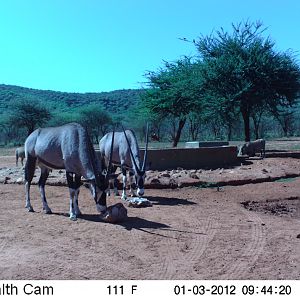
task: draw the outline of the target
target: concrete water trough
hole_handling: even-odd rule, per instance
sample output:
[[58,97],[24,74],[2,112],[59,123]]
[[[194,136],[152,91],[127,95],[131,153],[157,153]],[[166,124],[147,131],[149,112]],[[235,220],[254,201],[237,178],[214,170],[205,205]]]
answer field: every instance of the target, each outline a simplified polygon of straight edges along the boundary
[[[237,155],[238,151],[236,146],[213,146],[206,142],[205,147],[187,148],[174,148],[156,149],[148,148],[147,167],[148,170],[155,170],[162,171],[164,170],[181,168],[186,169],[203,169],[218,168],[237,165],[241,163],[240,159]],[[144,156],[144,151],[143,147],[140,151],[140,156],[142,160]],[[95,151],[100,155],[99,149]]]
[[185,148],[194,148],[209,147],[213,147],[228,146],[230,142],[226,141],[192,141],[190,142],[186,142],[185,144]]
[[[238,164],[239,162],[237,155],[238,151],[236,146],[220,146],[216,147],[187,148],[150,149],[148,149],[148,154],[147,161],[148,169],[153,170],[162,170],[182,168],[185,169],[216,168],[224,167]],[[141,158],[145,154],[143,149],[139,151],[141,151]]]

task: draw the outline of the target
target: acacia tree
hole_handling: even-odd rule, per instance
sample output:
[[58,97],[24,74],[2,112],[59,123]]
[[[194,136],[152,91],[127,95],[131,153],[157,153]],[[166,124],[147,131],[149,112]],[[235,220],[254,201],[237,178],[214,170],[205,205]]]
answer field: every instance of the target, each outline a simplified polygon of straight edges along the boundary
[[46,108],[39,102],[35,100],[31,99],[21,99],[11,104],[11,110],[8,121],[11,126],[22,128],[25,128],[27,132],[27,135],[31,134],[37,127],[45,124],[51,117],[51,115],[47,108]]
[[88,129],[93,139],[97,143],[99,143],[99,135],[103,136],[107,132],[109,128],[113,123],[111,116],[106,112],[102,109],[102,107],[96,104],[91,104],[87,106],[79,109],[77,113],[78,113],[78,122]]
[[299,94],[300,88],[300,70],[292,53],[290,52],[281,53],[274,50],[274,42],[269,38],[264,38],[263,33],[266,29],[262,27],[262,22],[251,23],[247,22],[236,25],[232,25],[234,33],[230,34],[222,29],[209,36],[202,36],[195,44],[198,50],[204,66],[203,70],[204,84],[206,93],[213,96],[216,100],[220,99],[230,107],[237,109],[242,116],[244,123],[245,142],[250,140],[250,117],[252,112],[258,107],[265,107],[271,111],[276,111],[281,107],[289,106],[293,105]]
[[142,99],[144,106],[156,115],[164,115],[166,119],[169,117],[176,121],[177,124],[174,133],[172,137],[173,147],[176,147],[180,139],[181,133],[190,112],[195,110],[199,111],[201,104],[201,85],[200,66],[186,57],[173,63],[166,62],[164,68],[162,68],[156,72],[150,72],[146,76],[149,81],[149,89],[147,89]]
[[292,135],[294,127],[295,117],[294,112],[295,111],[290,108],[288,108],[279,110],[273,112],[273,115],[280,125],[282,129],[283,133],[284,136],[287,137],[291,135]]

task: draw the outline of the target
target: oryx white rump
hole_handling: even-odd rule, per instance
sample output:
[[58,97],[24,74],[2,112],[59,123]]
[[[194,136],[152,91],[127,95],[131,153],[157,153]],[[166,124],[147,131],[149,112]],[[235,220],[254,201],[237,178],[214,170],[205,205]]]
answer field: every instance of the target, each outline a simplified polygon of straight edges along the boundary
[[41,167],[41,176],[39,180],[39,186],[43,204],[43,208],[46,213],[52,213],[48,205],[46,200],[44,188],[49,173],[49,169],[65,169],[70,193],[70,218],[75,219],[80,213],[78,205],[78,196],[81,183],[81,175],[90,183],[92,195],[96,203],[97,210],[103,214],[106,210],[106,199],[107,177],[102,174],[103,169],[100,162],[97,158],[94,149],[87,132],[80,124],[72,123],[58,127],[40,128],[31,133],[26,140],[25,145],[25,154],[27,159],[25,169],[26,202],[26,206],[29,211],[33,211],[30,201],[29,189],[34,174],[36,163]]
[[[147,155],[148,137],[148,127],[147,125],[146,143],[145,152],[143,161],[140,160],[140,152],[137,140],[135,135],[132,130],[126,130],[125,131],[123,127],[123,132],[115,132],[114,142],[112,154],[112,164],[121,166],[123,177],[123,184],[122,199],[126,200],[127,196],[126,195],[126,170],[129,170],[135,177],[135,182],[137,186],[137,195],[141,197],[144,193],[144,187],[145,171]],[[110,151],[109,145],[111,144],[112,136],[111,132],[105,135],[100,141],[99,144],[100,152],[103,157],[107,159],[109,157]],[[130,186],[131,190],[131,194],[133,194],[132,186]]]

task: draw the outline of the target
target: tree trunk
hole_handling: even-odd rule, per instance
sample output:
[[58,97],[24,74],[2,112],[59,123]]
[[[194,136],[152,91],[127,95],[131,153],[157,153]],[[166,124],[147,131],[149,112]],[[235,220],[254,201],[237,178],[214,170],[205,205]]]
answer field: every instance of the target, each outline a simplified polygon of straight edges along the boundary
[[180,139],[181,133],[186,121],[186,118],[182,119],[179,120],[178,128],[176,132],[176,134],[174,138],[173,145],[173,147],[177,147],[178,143]]
[[228,123],[227,125],[228,129],[227,136],[228,141],[230,141],[232,137],[232,127],[231,123]]
[[246,108],[242,109],[241,110],[241,111],[244,123],[244,128],[245,142],[249,142],[250,140],[250,114],[248,109]]
[[256,119],[255,121],[253,117],[254,131],[256,139],[259,139],[259,121],[258,123]]

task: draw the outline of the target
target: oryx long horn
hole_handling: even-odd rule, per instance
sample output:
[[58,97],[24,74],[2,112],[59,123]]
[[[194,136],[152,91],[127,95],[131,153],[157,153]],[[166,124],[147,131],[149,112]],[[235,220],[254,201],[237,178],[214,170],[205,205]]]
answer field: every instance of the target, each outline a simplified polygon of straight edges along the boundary
[[113,130],[112,134],[112,138],[111,147],[109,160],[107,170],[107,174],[110,175],[111,171],[112,160],[113,150],[114,140],[115,130]]
[[146,138],[146,144],[145,148],[144,157],[142,168],[142,172],[145,172],[146,163],[147,157],[148,145],[148,141],[149,127],[149,123],[147,123]]
[[139,167],[138,167],[132,152],[130,144],[124,128],[122,125],[122,127],[123,131],[128,145],[131,157],[137,171],[140,171]]

